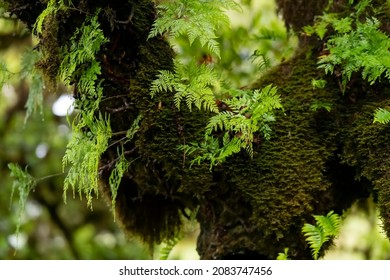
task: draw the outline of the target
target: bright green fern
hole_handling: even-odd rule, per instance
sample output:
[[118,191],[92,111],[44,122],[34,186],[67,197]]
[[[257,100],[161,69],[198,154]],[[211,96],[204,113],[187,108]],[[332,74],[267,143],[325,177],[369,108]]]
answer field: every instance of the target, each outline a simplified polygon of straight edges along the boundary
[[24,171],[18,164],[13,163],[9,163],[8,166],[11,172],[11,176],[14,177],[12,188],[11,197],[11,201],[13,197],[16,190],[19,194],[19,200],[18,218],[16,232],[18,234],[21,223],[22,214],[25,209],[26,202],[30,192],[34,189],[37,183],[37,180],[27,172],[27,166]]
[[289,248],[285,248],[283,253],[281,252],[278,253],[277,260],[288,260],[290,259],[288,254]]
[[[248,91],[231,88],[222,78],[222,74],[214,64],[200,63],[193,59],[189,62],[185,62],[174,59],[174,71],[163,70],[159,72],[150,89],[152,97],[161,92],[173,92],[175,106],[180,109],[182,103],[186,104],[190,111],[195,107],[202,110],[214,113],[207,124],[204,141],[180,146],[179,149],[194,157],[191,164],[206,161],[210,162],[210,168],[223,162],[230,156],[244,149],[253,158],[253,142],[258,140],[258,136],[270,139],[270,130],[269,123],[275,120],[273,110],[282,108],[276,87],[268,86],[262,90]],[[190,45],[198,38],[202,46],[207,45],[210,53],[219,56],[219,48],[215,40],[218,27],[228,25],[228,17],[224,14],[223,9],[233,9],[240,10],[239,6],[233,1],[225,0],[195,1],[189,0],[167,2],[159,5],[159,17],[156,21],[149,37],[167,32],[173,37],[184,35],[188,36]],[[218,106],[223,103],[226,108]],[[269,37],[276,34],[265,34]],[[221,96],[225,96],[225,99],[220,100]]]
[[[324,69],[325,73],[334,73],[336,68],[341,73],[342,79],[342,89],[344,93],[347,84],[355,72],[361,72],[363,79],[367,79],[372,85],[383,76],[390,80],[390,38],[380,30],[380,21],[373,17],[362,19],[361,15],[371,4],[371,0],[362,0],[352,8],[356,11],[347,17],[341,17],[337,14],[332,14],[326,13],[322,16],[318,17],[314,26],[308,26],[303,29],[309,35],[316,34],[323,40],[330,29],[334,29],[334,34],[328,37],[326,43],[326,49],[327,53],[319,56],[319,68]],[[350,1],[351,6],[354,1]]]
[[[64,199],[66,202],[66,192],[70,186],[73,190],[73,194],[77,190],[81,198],[83,194],[86,196],[88,206],[92,207],[92,201],[93,195],[98,195],[98,172],[99,160],[101,156],[106,150],[108,146],[108,141],[111,136],[111,131],[109,119],[101,117],[90,120],[87,114],[82,114],[83,118],[80,117],[77,124],[73,124],[72,138],[68,144],[66,152],[63,158],[63,169],[70,164],[70,168],[64,182]],[[82,131],[83,127],[88,127],[90,131],[86,132]]]
[[[275,121],[273,110],[282,108],[280,97],[277,93],[277,88],[270,84],[261,90],[250,91],[236,90],[231,90],[232,95],[236,95],[229,99],[224,100],[227,109],[210,118],[205,131],[205,140],[201,143],[192,143],[180,146],[179,149],[190,155],[196,155],[191,164],[197,163],[199,164],[204,161],[210,162],[210,170],[214,166],[221,164],[230,156],[245,149],[250,156],[253,157],[253,143],[258,137],[262,137],[267,140],[270,138],[271,129],[269,123]],[[216,135],[224,131],[222,139],[219,139]]]
[[202,46],[206,45],[209,51],[219,57],[220,53],[216,32],[220,27],[229,25],[229,18],[224,12],[224,10],[232,9],[240,11],[241,9],[239,5],[234,1],[230,0],[211,0],[205,1],[183,0],[179,0],[175,1],[168,1],[158,4],[158,10],[160,15],[154,23],[149,38],[154,37],[159,34],[168,33],[170,37],[176,38],[180,35],[187,35],[190,45],[198,38]]
[[306,240],[309,244],[312,251],[312,255],[314,259],[318,259],[320,251],[323,245],[334,237],[338,235],[340,228],[341,219],[340,216],[332,211],[330,211],[326,216],[318,215],[313,215],[314,219],[315,217],[316,224],[314,225],[306,223],[302,228],[302,231],[306,237]]
[[390,122],[390,111],[387,110],[382,108],[378,108],[375,112],[374,117],[374,123],[377,122],[382,124],[386,124]]
[[175,65],[174,72],[163,70],[160,73],[157,77],[157,79],[152,82],[151,93],[153,97],[157,92],[170,91],[174,92],[174,102],[177,108],[180,109],[180,105],[183,100],[191,111],[193,105],[199,109],[203,109],[207,111],[215,112],[219,111],[215,101],[213,89],[219,86],[219,80],[217,79],[215,71],[209,66],[203,64],[199,66],[193,61],[189,64],[185,65],[176,60],[174,62]]
[[114,221],[115,219],[115,209],[117,193],[122,178],[124,174],[127,170],[130,164],[125,157],[125,156],[122,150],[117,161],[116,162],[115,167],[111,173],[109,179],[109,184],[111,192],[111,209],[113,213],[114,217]]

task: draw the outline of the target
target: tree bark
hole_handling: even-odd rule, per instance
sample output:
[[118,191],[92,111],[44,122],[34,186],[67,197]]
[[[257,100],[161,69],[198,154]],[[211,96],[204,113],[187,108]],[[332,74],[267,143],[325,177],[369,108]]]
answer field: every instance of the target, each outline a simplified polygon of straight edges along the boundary
[[[74,10],[57,13],[45,26],[41,47],[46,54],[46,65],[51,77],[57,74],[59,46],[66,45],[76,27],[81,25],[87,14],[101,8],[100,21],[105,35],[110,41],[96,58],[101,63],[104,95],[99,111],[110,115],[113,132],[126,131],[139,113],[143,116],[139,131],[132,142],[125,144],[126,158],[132,162],[120,185],[116,205],[117,216],[126,232],[139,235],[150,244],[174,237],[182,222],[184,209],[200,206],[197,218],[201,228],[197,249],[202,259],[273,259],[288,246],[292,259],[308,259],[312,256],[301,232],[304,223],[313,221],[312,214],[325,214],[331,210],[340,213],[358,199],[373,195],[378,201],[386,232],[390,233],[389,149],[390,127],[371,123],[375,108],[387,105],[390,94],[387,80],[371,86],[357,75],[353,77],[346,94],[341,94],[339,77],[325,74],[317,66],[317,59],[323,47],[323,42],[301,35],[299,49],[291,60],[281,63],[253,84],[252,88],[261,88],[271,83],[277,86],[283,99],[284,112],[280,113],[272,129],[272,139],[254,144],[254,159],[241,152],[210,172],[207,164],[189,166],[189,160],[176,149],[178,145],[201,140],[209,115],[203,112],[178,111],[173,103],[172,93],[161,94],[152,100],[149,93],[149,88],[158,70],[171,69],[174,54],[162,37],[146,40],[156,14],[153,4],[146,0],[89,1],[82,0]],[[277,0],[288,26],[298,32],[303,26],[312,24],[315,16],[321,14],[328,1]],[[45,6],[39,2],[32,4],[26,0],[13,0],[9,9],[30,27]],[[100,173],[103,191],[109,196],[108,178],[113,167],[118,145],[112,145],[101,158]],[[332,103],[331,113],[324,110],[313,111],[309,107],[316,100]],[[313,89],[310,81],[321,77],[327,80],[327,86],[324,90]],[[333,10],[340,10],[345,1],[334,1]],[[120,143],[120,137],[112,137],[111,143]],[[387,1],[378,1],[381,5]]]

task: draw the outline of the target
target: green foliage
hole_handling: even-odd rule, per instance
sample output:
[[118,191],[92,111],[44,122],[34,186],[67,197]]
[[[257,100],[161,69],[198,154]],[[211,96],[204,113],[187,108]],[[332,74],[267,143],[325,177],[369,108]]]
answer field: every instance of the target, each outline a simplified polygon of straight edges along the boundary
[[[222,163],[230,156],[241,151],[242,149],[246,150],[251,157],[253,157],[253,143],[256,137],[256,133],[260,133],[267,140],[269,139],[271,130],[268,123],[274,121],[273,110],[282,108],[280,97],[277,93],[277,88],[269,85],[261,90],[250,91],[236,90],[231,90],[231,93],[236,95],[223,101],[227,109],[210,118],[205,131],[205,140],[201,143],[192,143],[180,146],[179,149],[190,155],[192,154],[196,156],[190,164],[198,163],[199,164],[204,161],[210,162],[210,170],[214,166]],[[222,141],[214,136],[221,132],[223,133]]]
[[277,260],[289,260],[289,258],[288,254],[289,248],[285,248],[283,253],[279,252],[281,253],[278,253]]
[[[206,129],[204,142],[179,146],[186,154],[195,156],[191,164],[206,161],[210,162],[210,169],[214,166],[222,163],[228,157],[245,149],[252,158],[253,150],[252,143],[255,139],[255,133],[260,132],[265,139],[269,139],[271,130],[268,123],[274,121],[273,110],[281,108],[280,99],[276,92],[276,87],[268,86],[261,91],[257,90],[253,92],[231,88],[223,81],[220,69],[213,63],[197,62],[192,58],[188,64],[175,58],[174,63],[174,71],[163,70],[158,74],[157,79],[153,81],[151,88],[152,97],[160,92],[167,91],[173,92],[175,105],[179,110],[183,100],[191,111],[194,105],[199,109],[216,113],[208,122]],[[166,4],[160,4],[160,14],[149,37],[155,36],[169,30],[175,38],[180,35],[188,35],[190,46],[198,36],[202,46],[206,44],[203,37],[210,33],[196,34],[204,29],[212,31],[212,38],[208,38],[209,42],[217,37],[214,33],[219,25],[228,25],[227,15],[223,14],[222,9],[237,8],[237,4],[232,1],[173,1]],[[281,34],[267,30],[263,30],[263,39],[270,39]],[[215,43],[207,46],[210,52],[219,56],[219,49],[214,49]],[[187,21],[191,22],[193,15],[196,19],[196,28],[187,27]],[[207,18],[203,20],[198,20],[197,15],[207,14]],[[257,60],[260,52],[255,52],[251,59]],[[269,62],[266,57],[260,53],[264,64]],[[207,8],[209,4],[217,9]],[[213,137],[217,133],[222,137]],[[217,12],[220,16],[212,15]],[[220,18],[227,18],[221,21]]]
[[316,100],[311,104],[310,109],[315,112],[321,109],[325,109],[326,111],[330,112],[332,108],[332,103],[320,100]]
[[43,30],[44,25],[44,21],[50,16],[56,14],[59,10],[64,9],[65,9],[71,4],[71,0],[49,0],[47,4],[47,6],[38,17],[34,25],[33,33],[41,34]]
[[169,255],[173,249],[182,238],[181,234],[180,236],[176,236],[172,239],[167,241],[163,246],[160,251],[160,255],[159,259],[162,260],[168,260]]
[[35,113],[39,110],[39,111],[43,119],[43,93],[44,83],[43,78],[40,72],[35,68],[35,64],[41,59],[41,53],[36,50],[30,49],[23,53],[21,64],[21,69],[20,78],[29,80],[30,89],[27,101],[25,105],[26,110],[25,123],[30,116]]
[[261,71],[270,68],[271,62],[270,63],[270,58],[268,57],[263,53],[262,53],[258,50],[256,50],[251,56],[251,61],[259,67],[257,68]]
[[[346,84],[350,81],[352,74],[361,71],[363,79],[368,80],[372,85],[383,75],[390,80],[390,40],[388,36],[380,30],[380,23],[376,18],[372,17],[361,21],[360,16],[371,4],[371,0],[363,0],[354,6],[355,12],[348,16],[339,18],[339,14],[330,14],[326,13],[322,16],[318,17],[314,26],[308,26],[303,29],[307,35],[317,34],[322,40],[330,28],[334,29],[334,34],[328,37],[326,43],[326,49],[329,53],[319,57],[319,68],[324,69],[325,73],[334,73],[336,67],[341,72],[343,91],[345,91]],[[353,1],[348,3],[352,5]]]
[[365,23],[355,22],[356,29],[343,33],[339,33],[331,37],[327,42],[327,47],[330,53],[319,60],[320,68],[324,69],[326,73],[333,73],[336,65],[342,66],[341,72],[342,76],[342,83],[344,87],[351,78],[352,73],[362,71],[362,77],[368,80],[372,85],[383,73],[386,78],[390,79],[390,55],[389,51],[390,45],[390,38],[380,30],[380,23],[376,18],[366,19]]
[[134,137],[135,135],[138,131],[140,127],[139,125],[142,118],[142,116],[141,114],[137,116],[137,117],[133,122],[131,126],[127,132],[126,135],[127,141],[131,141]]
[[382,124],[386,124],[390,122],[390,111],[387,110],[382,108],[378,108],[375,112],[374,117],[374,123],[377,122]]
[[[86,197],[88,206],[92,207],[92,201],[93,195],[98,195],[98,169],[100,156],[105,152],[108,146],[108,141],[111,136],[111,130],[109,120],[101,117],[90,119],[88,114],[82,114],[82,119],[80,116],[77,124],[73,123],[73,130],[72,137],[69,143],[68,143],[66,152],[63,158],[63,169],[70,164],[70,168],[64,182],[64,199],[66,202],[66,191],[71,186],[75,195],[76,187],[81,199],[83,193]],[[117,171],[113,178],[118,179],[121,172]],[[82,131],[86,126],[90,130],[86,133]],[[120,168],[124,169],[123,163]]]
[[7,11],[9,4],[5,2],[2,0],[0,0],[0,14],[1,16]]
[[14,74],[10,72],[7,67],[3,61],[0,61],[0,88],[2,88],[4,84],[8,82],[11,78],[13,75]]
[[302,232],[306,237],[306,239],[309,244],[312,251],[312,255],[314,259],[318,259],[319,253],[323,245],[332,238],[336,236],[340,229],[340,225],[341,221],[340,216],[332,211],[330,211],[326,216],[318,215],[313,215],[317,223],[314,225],[306,223],[302,228]]
[[114,217],[114,221],[115,219],[115,209],[117,193],[121,180],[124,174],[127,170],[130,164],[126,159],[124,155],[123,151],[122,151],[115,165],[115,167],[111,173],[109,179],[109,184],[111,192],[111,207]]
[[261,131],[265,139],[270,139],[270,129],[267,123],[275,120],[272,114],[273,110],[282,108],[280,97],[277,93],[277,88],[271,85],[265,87],[261,90],[250,91],[234,90],[235,96],[229,99],[224,100],[228,108],[226,111],[223,111],[212,117],[206,127],[206,134],[211,136],[213,132],[218,132],[218,130],[226,131],[240,139],[244,146],[242,147],[249,151],[252,150],[252,143],[254,139],[254,133]]
[[[96,100],[100,101],[101,94],[100,81],[98,84],[98,77],[101,73],[100,63],[95,58],[102,45],[109,41],[105,38],[98,21],[98,15],[99,11],[98,10],[94,16],[88,16],[86,20],[80,28],[77,28],[72,37],[70,46],[64,46],[62,50],[63,58],[59,70],[59,78],[66,83],[65,84],[69,85],[77,79],[78,80],[77,87],[79,92],[83,93],[84,99],[93,97]],[[96,110],[98,104],[94,106]],[[89,109],[93,111],[93,107]]]
[[229,18],[223,11],[229,9],[241,10],[240,6],[235,1],[229,0],[211,0],[205,1],[183,0],[177,1],[169,1],[158,4],[159,16],[155,22],[149,36],[149,38],[168,32],[169,36],[175,38],[183,34],[187,36],[189,41],[190,45],[198,38],[202,46],[206,46],[210,52],[220,57],[220,50],[218,42],[216,40],[217,37],[216,32],[220,27],[225,26],[229,24]]
[[[177,244],[179,242],[185,237],[185,233],[183,231],[178,233],[172,238],[164,243],[160,250],[159,259],[162,260],[168,260],[168,258],[173,249]],[[198,213],[200,206],[198,205],[195,209],[188,211],[186,211],[188,215],[189,221],[185,224],[187,228],[189,228],[191,232],[192,231],[194,230],[194,226],[196,223],[196,217]]]
[[153,81],[151,91],[152,96],[161,91],[172,91],[175,93],[174,98],[174,102],[177,108],[180,109],[180,105],[183,99],[184,99],[189,109],[192,110],[192,105],[195,105],[199,109],[203,109],[207,111],[218,112],[218,108],[216,104],[213,89],[219,86],[219,82],[214,71],[210,66],[203,64],[198,67],[193,60],[190,64],[185,65],[176,60],[175,61],[175,69],[174,73],[166,70],[161,71],[156,80]]
[[24,171],[18,164],[13,163],[9,163],[8,166],[11,172],[11,176],[14,177],[12,188],[11,197],[11,201],[16,190],[18,191],[19,195],[19,200],[18,219],[16,231],[18,234],[21,223],[22,214],[25,209],[26,202],[30,192],[34,189],[37,183],[37,180],[27,172],[27,166]]
[[326,80],[320,79],[316,80],[318,79],[312,79],[312,83],[313,89],[317,89],[316,88],[320,89],[324,89],[326,85],[327,81],[326,83]]
[[211,136],[206,135],[204,141],[200,143],[194,142],[187,145],[180,145],[177,149],[184,151],[187,155],[195,157],[191,162],[191,166],[195,163],[199,164],[203,162],[203,161],[210,162],[210,172],[213,167],[222,163],[230,156],[236,153],[240,152],[242,145],[240,138],[235,137],[231,138],[228,133],[224,133],[223,141],[221,144],[219,139]]
[[[105,37],[98,21],[98,15],[99,11],[93,16],[88,16],[80,28],[77,28],[70,40],[71,42],[69,46],[64,46],[61,52],[63,56],[58,75],[61,80],[68,86],[77,80],[77,90],[80,96],[76,101],[76,105],[81,111],[72,124],[73,132],[72,137],[67,146],[67,150],[63,159],[63,169],[68,165],[71,165],[64,183],[64,198],[66,198],[66,190],[71,186],[75,193],[76,188],[81,198],[82,194],[86,196],[88,206],[92,207],[92,200],[93,194],[98,195],[98,166],[100,157],[107,148],[109,140],[111,136],[111,131],[109,119],[95,116],[101,100],[103,92],[99,78],[101,71],[100,63],[96,60],[96,56],[102,45],[108,41]],[[114,195],[125,168],[125,165],[121,159],[117,168],[115,168],[110,181],[110,185]]]

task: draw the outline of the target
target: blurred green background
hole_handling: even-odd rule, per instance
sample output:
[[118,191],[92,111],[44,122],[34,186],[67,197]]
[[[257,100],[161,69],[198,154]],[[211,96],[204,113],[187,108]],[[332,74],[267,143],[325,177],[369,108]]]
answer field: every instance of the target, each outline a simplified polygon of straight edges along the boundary
[[[152,252],[136,239],[124,235],[119,226],[115,221],[105,200],[97,197],[93,203],[93,210],[87,208],[86,201],[73,196],[71,190],[67,195],[66,205],[63,199],[63,188],[62,159],[71,132],[68,124],[67,115],[72,119],[72,97],[70,90],[61,86],[54,92],[49,88],[45,89],[42,110],[38,106],[25,123],[26,112],[25,107],[29,92],[33,90],[33,84],[31,78],[23,72],[26,52],[37,43],[22,23],[5,13],[0,20],[0,61],[3,71],[0,71],[0,83],[2,87],[0,94],[0,192],[0,259],[158,259],[161,255],[160,250],[164,245],[156,246]],[[245,87],[255,80],[271,66],[292,56],[297,44],[296,38],[287,31],[277,14],[275,4],[272,0],[242,1],[243,13],[229,12],[231,19],[231,28],[220,29],[221,59],[215,66],[220,67],[226,81],[236,87]],[[345,216],[342,232],[335,242],[333,249],[326,255],[325,259],[390,259],[390,244],[381,231],[380,223],[375,205],[368,200],[357,203]],[[11,200],[13,179],[7,166],[9,162],[17,163],[40,181],[30,194],[24,211],[20,211],[19,194],[16,190]],[[169,259],[199,259],[196,250],[196,238],[198,230],[196,225],[188,225],[183,233],[183,237],[173,248],[169,255]],[[195,43],[190,48],[185,37],[175,41],[175,47],[181,59],[203,58],[208,52]],[[17,233],[18,220],[21,225]]]

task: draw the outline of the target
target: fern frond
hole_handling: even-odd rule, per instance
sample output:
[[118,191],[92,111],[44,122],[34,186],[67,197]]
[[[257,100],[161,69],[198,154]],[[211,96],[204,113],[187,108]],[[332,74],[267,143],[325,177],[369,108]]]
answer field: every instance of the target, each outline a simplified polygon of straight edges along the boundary
[[24,122],[25,124],[30,116],[36,112],[39,111],[43,119],[43,97],[44,81],[41,73],[35,68],[35,64],[39,61],[41,57],[41,53],[35,50],[29,49],[24,53],[22,57],[21,64],[20,78],[22,79],[26,78],[29,82],[30,89],[27,101],[25,105],[26,110],[26,114]]
[[169,256],[173,249],[182,238],[182,235],[178,235],[180,236],[176,236],[170,240],[164,243],[160,251],[160,255],[159,259],[162,260],[168,260]]
[[70,48],[65,47],[62,52],[63,56],[58,75],[65,84],[70,85],[77,75],[78,84],[77,85],[80,92],[85,93],[90,96],[96,97],[98,91],[96,83],[101,72],[100,64],[95,58],[102,45],[108,42],[108,39],[106,39],[98,21],[98,15],[99,11],[97,11],[95,15],[88,17],[80,28],[77,28],[70,40],[71,40]]
[[308,224],[307,223],[302,227],[302,231],[306,237],[306,240],[309,244],[312,251],[312,255],[314,259],[318,259],[319,253],[324,243],[325,243],[338,234],[340,227],[341,220],[339,215],[331,211],[325,216],[319,215],[313,215],[316,221],[316,225]]
[[[98,197],[98,167],[100,157],[107,148],[109,139],[111,136],[111,131],[110,124],[108,119],[103,119],[100,115],[99,119],[91,119],[87,114],[83,114],[78,123],[73,125],[73,130],[72,137],[67,146],[67,149],[63,158],[63,169],[70,164],[70,168],[64,182],[64,201],[66,201],[66,191],[71,187],[75,196],[76,188],[81,199],[83,194],[87,199],[87,205],[92,208],[92,199],[94,194]],[[81,130],[86,126],[90,131],[86,133]]]
[[364,23],[349,17],[340,19],[332,19],[328,21],[334,27],[337,32],[328,39],[327,43],[327,47],[329,54],[320,58],[319,63],[319,68],[323,68],[326,73],[333,73],[335,65],[341,65],[342,80],[344,88],[354,72],[361,71],[363,79],[367,79],[372,84],[376,82],[383,75],[390,80],[390,52],[388,51],[390,47],[390,38],[380,30],[380,22],[375,18],[368,18]]
[[18,219],[16,233],[18,233],[20,228],[22,215],[25,209],[26,202],[28,198],[29,194],[35,187],[37,183],[37,180],[27,172],[27,166],[24,171],[18,164],[14,163],[9,163],[8,166],[11,172],[11,177],[14,177],[11,194],[11,202],[14,195],[15,191],[18,191],[19,195],[19,200]]
[[109,178],[109,184],[111,192],[111,209],[113,213],[114,219],[115,222],[115,209],[117,193],[118,189],[119,189],[120,183],[125,172],[127,171],[130,164],[126,159],[124,155],[123,151],[122,151],[117,162],[116,161],[115,167],[112,171]]
[[277,260],[289,260],[289,258],[288,254],[289,248],[285,248],[283,253],[279,252],[277,258]]
[[377,122],[382,124],[386,124],[390,122],[390,111],[387,110],[382,108],[377,108],[374,115],[374,123]]
[[219,45],[215,39],[217,38],[216,33],[219,28],[229,24],[229,18],[223,11],[230,9],[241,10],[240,6],[235,1],[229,0],[190,1],[186,0],[179,0],[160,3],[158,6],[159,15],[160,15],[154,23],[148,38],[151,38],[163,33],[168,32],[170,37],[176,38],[181,35],[187,35],[190,45],[198,38],[202,46],[207,46],[209,51],[219,57],[220,53]]
[[156,93],[164,91],[171,91],[175,92],[174,97],[174,102],[177,108],[180,109],[180,103],[184,100],[188,107],[191,111],[194,104],[199,110],[203,109],[207,111],[218,112],[219,110],[215,102],[214,94],[212,89],[214,85],[219,84],[219,82],[212,68],[205,65],[198,66],[194,61],[187,65],[182,64],[177,60],[174,61],[175,69],[175,73],[168,71],[162,71],[158,74],[157,79],[152,82],[151,90],[151,95],[155,96]]
[[139,125],[142,118],[142,116],[141,114],[136,117],[136,118],[133,122],[131,126],[127,132],[126,134],[126,138],[130,141],[134,138],[135,135],[138,131],[140,127]]

